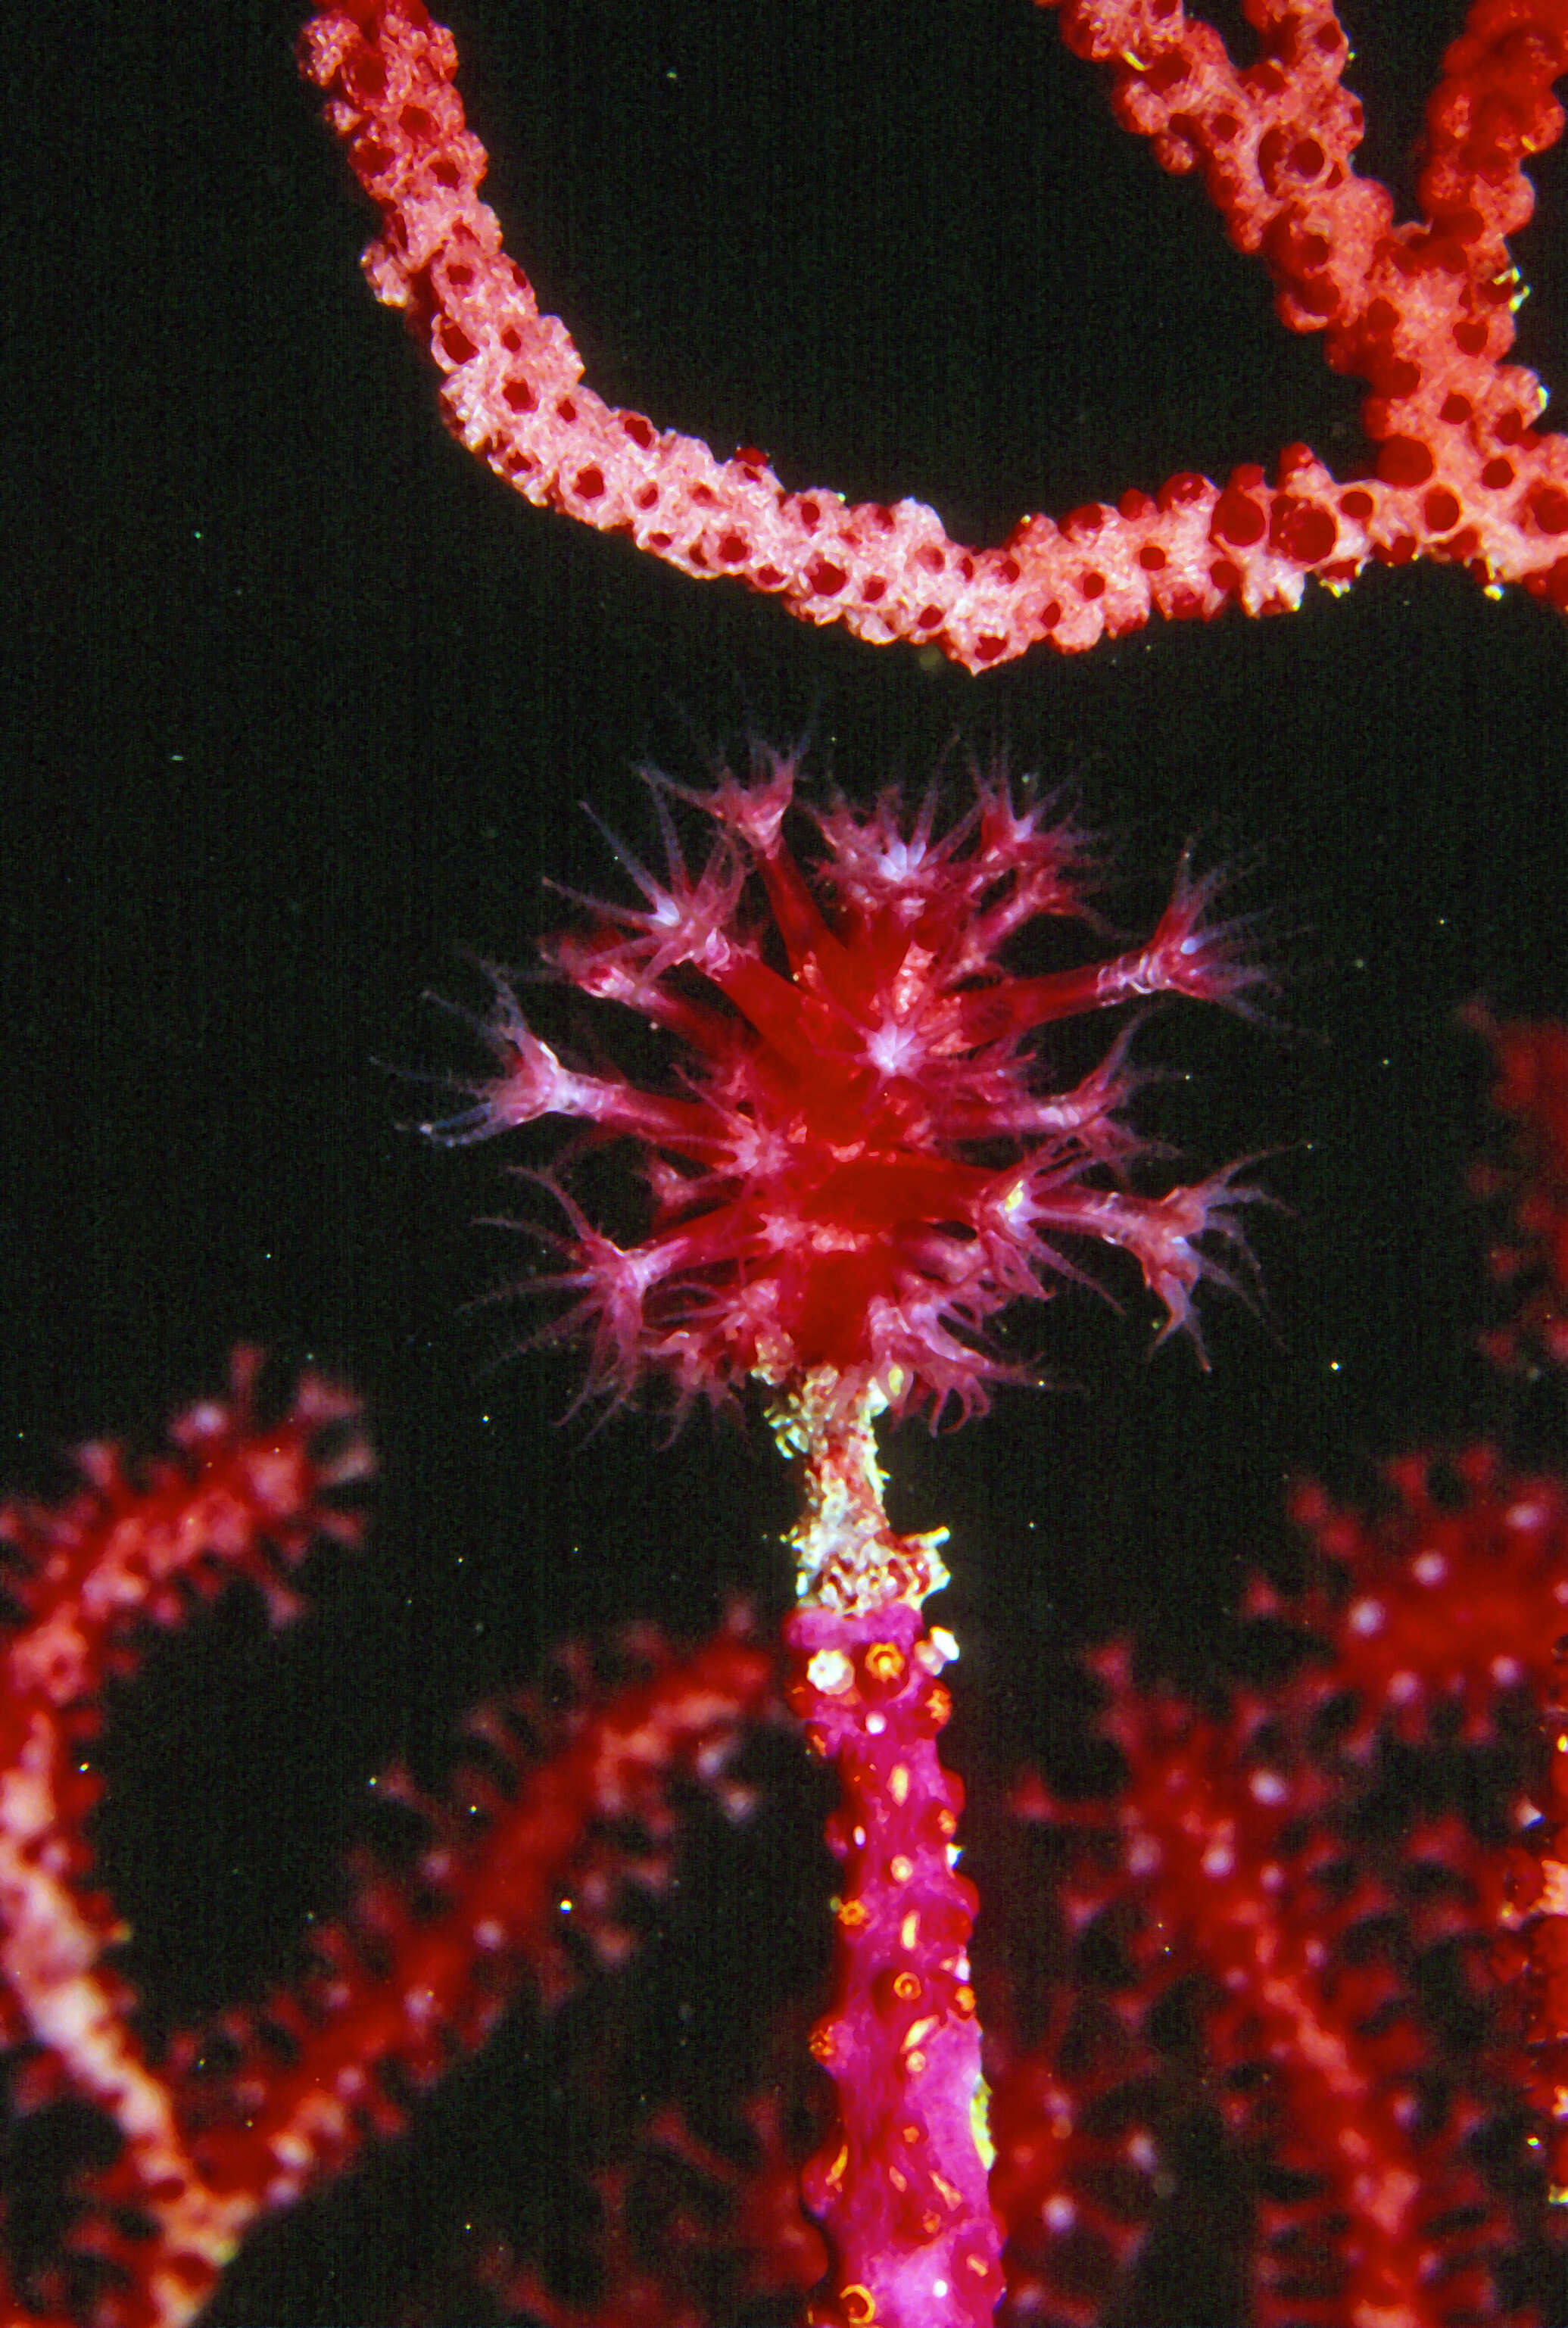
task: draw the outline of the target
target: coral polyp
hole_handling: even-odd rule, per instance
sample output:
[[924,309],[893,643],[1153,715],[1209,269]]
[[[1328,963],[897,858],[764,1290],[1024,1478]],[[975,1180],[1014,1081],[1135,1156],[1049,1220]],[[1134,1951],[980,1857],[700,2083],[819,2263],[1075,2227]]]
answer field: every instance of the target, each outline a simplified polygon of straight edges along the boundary
[[[474,1106],[426,1130],[443,1142],[467,1142],[551,1116],[583,1124],[591,1139],[632,1142],[651,1200],[647,1234],[623,1246],[594,1225],[564,1181],[547,1176],[568,1225],[542,1234],[561,1261],[532,1286],[568,1297],[550,1332],[590,1343],[589,1392],[618,1402],[659,1375],[681,1411],[699,1396],[720,1403],[751,1375],[787,1390],[826,1370],[848,1398],[962,1415],[984,1408],[993,1382],[1026,1378],[989,1332],[1000,1310],[1082,1275],[1069,1248],[1087,1239],[1130,1253],[1167,1312],[1160,1337],[1184,1329],[1202,1350],[1192,1300],[1204,1279],[1232,1287],[1249,1265],[1238,1215],[1262,1193],[1230,1168],[1151,1197],[1127,1186],[1128,1169],[1154,1151],[1129,1123],[1131,1025],[1075,1086],[1054,1087],[1038,1030],[1083,1013],[1173,995],[1246,1007],[1263,975],[1244,956],[1236,928],[1211,920],[1215,878],[1194,879],[1185,859],[1167,910],[1147,944],[1079,966],[1033,974],[1008,966],[1011,940],[1043,917],[1098,926],[1087,903],[1097,865],[1078,828],[1049,802],[1019,805],[1005,774],[978,772],[968,810],[938,832],[934,789],[913,813],[889,790],[867,812],[842,800],[799,812],[793,757],[757,753],[746,779],[728,773],[703,796],[650,777],[668,860],[661,878],[616,847],[643,902],[636,907],[583,900],[588,926],[545,947],[550,970],[593,1000],[624,1006],[668,1036],[678,1058],[667,1089],[642,1089],[616,1071],[577,1072],[530,1028],[502,979],[484,1032],[499,1073],[467,1086]],[[699,873],[689,871],[669,803],[676,794],[718,828]],[[792,812],[813,822],[819,845],[807,868],[784,837]]]

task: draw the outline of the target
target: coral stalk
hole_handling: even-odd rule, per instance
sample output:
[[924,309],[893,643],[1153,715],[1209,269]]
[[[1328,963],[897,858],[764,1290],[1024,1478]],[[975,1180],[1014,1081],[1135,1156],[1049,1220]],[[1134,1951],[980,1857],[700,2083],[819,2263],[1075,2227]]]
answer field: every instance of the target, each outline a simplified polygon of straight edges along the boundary
[[811,2050],[835,2083],[840,2119],[803,2180],[803,2194],[833,2241],[832,2292],[809,2315],[822,2328],[984,2328],[1002,2292],[1000,2228],[990,2204],[980,2031],[968,1952],[978,1894],[955,1868],[962,1783],[941,1768],[935,1743],[952,1706],[940,1673],[958,1652],[951,1634],[924,1629],[920,1604],[948,1582],[935,1535],[900,1538],[887,1525],[872,1430],[874,1394],[846,1416],[831,1378],[811,1381],[781,1419],[780,1437],[804,1462],[807,1514],[795,1532],[801,1603],[784,1629],[793,1667],[787,1695],[813,1751],[835,1765],[842,1793],[827,1837],[845,1870],[838,1902],[833,2007],[814,2027]]

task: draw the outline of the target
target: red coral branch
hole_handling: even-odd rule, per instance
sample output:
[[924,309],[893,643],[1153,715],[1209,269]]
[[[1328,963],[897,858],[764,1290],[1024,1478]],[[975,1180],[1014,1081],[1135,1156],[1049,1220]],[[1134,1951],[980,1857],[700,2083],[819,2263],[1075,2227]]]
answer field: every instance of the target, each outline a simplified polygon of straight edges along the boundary
[[[1498,2268],[1529,2220],[1519,2188],[1484,2170],[1479,2136],[1537,2081],[1514,2013],[1490,1995],[1488,1970],[1504,1908],[1505,1859],[1451,1813],[1433,1823],[1407,1809],[1395,1850],[1379,1845],[1367,1811],[1386,1792],[1395,1748],[1498,1747],[1546,1681],[1568,1585],[1568,1511],[1560,1480],[1510,1478],[1482,1451],[1458,1462],[1441,1502],[1429,1492],[1430,1466],[1396,1466],[1394,1513],[1376,1519],[1303,1490],[1297,1515],[1333,1573],[1291,1600],[1258,1591],[1253,1610],[1310,1629],[1312,1657],[1271,1693],[1239,1687],[1223,1718],[1136,1689],[1125,1645],[1093,1660],[1112,1697],[1103,1727],[1121,1752],[1126,1784],[1115,1806],[1061,1803],[1032,1779],[1013,1795],[1019,1816],[1063,1826],[1073,1842],[1065,1893],[1075,1925],[1112,1929],[1135,1981],[1143,2032],[1188,1989],[1198,2004],[1204,2079],[1230,2141],[1271,2170],[1253,2191],[1260,2239],[1252,2303],[1260,2323],[1401,2321],[1422,2328],[1508,2316]],[[1062,2238],[1080,2225],[1072,2190],[1096,2091],[1052,2072],[1050,2049],[1008,2070],[1010,2174],[1049,2158]],[[1486,2034],[1445,2032],[1423,1998],[1421,1970],[1444,1951]],[[1056,2127],[1048,2151],[1018,2097],[1042,2078],[1038,2115]],[[1277,2183],[1282,2169],[1300,2179],[1288,2197]]]
[[300,1986],[150,2053],[136,2025],[136,1998],[108,1957],[127,1934],[111,1902],[95,1889],[85,1821],[101,1789],[81,1751],[99,1728],[107,1680],[134,1672],[149,1626],[174,1627],[232,1580],[262,1591],[276,1621],[296,1618],[303,1604],[283,1580],[317,1541],[360,1542],[363,1516],[335,1499],[372,1469],[355,1397],[310,1374],[276,1422],[257,1409],[258,1353],[239,1351],[230,1396],[191,1405],[169,1427],[170,1451],[135,1464],[108,1441],[77,1451],[85,1485],[63,1502],[0,1505],[0,1538],[17,1562],[8,1585],[23,1612],[5,1649],[6,1686],[0,1723],[0,2031],[26,2058],[26,2106],[73,2096],[113,2122],[118,2154],[80,2192],[67,2253],[6,2301],[14,2317],[57,2315],[97,2328],[174,2328],[195,2315],[255,2220],[292,2204],[356,2156],[368,2138],[401,2131],[413,2097],[484,2041],[522,1983],[559,1995],[570,1982],[561,1938],[568,1928],[609,1960],[630,1946],[617,1916],[625,1884],[666,1882],[676,1824],[669,1791],[687,1778],[727,1796],[724,1770],[740,1735],[774,1704],[773,1660],[736,1625],[687,1659],[646,1633],[622,1645],[622,1680],[606,1689],[580,1671],[576,1703],[547,1713],[531,1693],[473,1716],[474,1762],[458,1769],[450,1804],[417,1798],[406,1779],[389,1773],[382,1794],[417,1805],[429,1837],[411,1880],[361,1868],[351,1914],[313,1938],[313,1965]]
[[1505,1160],[1489,1162],[1471,1175],[1474,1191],[1484,1198],[1509,1203],[1512,1233],[1496,1241],[1489,1256],[1490,1271],[1510,1304],[1507,1319],[1488,1335],[1484,1347],[1497,1362],[1515,1367],[1568,1363],[1568,1029],[1554,1024],[1498,1023],[1479,1010],[1470,1020],[1491,1045],[1497,1071],[1491,1104],[1508,1124],[1512,1148]]
[[[100,1790],[80,1753],[98,1729],[106,1679],[134,1670],[147,1628],[183,1622],[193,1596],[209,1597],[236,1576],[258,1587],[277,1622],[298,1613],[299,1601],[282,1579],[320,1536],[356,1543],[361,1520],[332,1501],[333,1491],[364,1478],[371,1465],[352,1395],[315,1374],[302,1378],[290,1408],[273,1424],[258,1418],[254,1399],[258,1355],[242,1348],[233,1361],[230,1396],[190,1406],[170,1426],[171,1452],[131,1467],[117,1446],[98,1442],[77,1452],[84,1486],[57,1507],[27,1502],[0,1506],[0,1537],[17,1564],[7,1583],[23,1615],[5,1649],[5,1687],[0,1716],[0,1976],[5,2035],[38,2050],[30,2081],[35,2094],[68,2090],[90,2100],[112,2119],[123,2144],[117,2180],[154,2223],[157,2259],[123,2296],[106,2297],[98,2313],[104,2328],[134,2328],[190,2317],[228,2260],[256,2207],[252,2194],[233,2198],[211,2189],[192,2154],[171,2094],[129,2023],[130,1993],[105,1955],[125,1935],[109,1901],[84,1885],[92,1862],[83,1824]],[[107,2223],[90,2235],[95,2251],[114,2261],[119,2240]],[[320,1452],[324,1433],[341,1442]]]
[[[312,1941],[315,1965],[298,1992],[277,1995],[255,2015],[227,2015],[221,2030],[177,2039],[171,2058],[182,2102],[201,2128],[196,2146],[209,2178],[222,2191],[260,2192],[268,2210],[286,2207],[356,2155],[367,2137],[402,2131],[408,2093],[427,2091],[461,2054],[480,2047],[524,1982],[557,1999],[571,1983],[561,1941],[568,1930],[607,1963],[623,1959],[633,1943],[617,1913],[628,1881],[646,1891],[668,1882],[674,1819],[670,1790],[695,1775],[717,1788],[744,1728],[761,1718],[774,1700],[773,1660],[737,1624],[689,1657],[677,1657],[651,1632],[635,1644],[645,1675],[544,1720],[532,1692],[470,1716],[466,1735],[489,1749],[486,1764],[458,1769],[448,1803],[425,1798],[396,1770],[380,1779],[380,1796],[416,1807],[430,1831],[411,1882],[363,1869],[349,1917]],[[646,1840],[634,1860],[618,1836],[634,1826]],[[202,2067],[215,2049],[222,2068],[205,2077]]]

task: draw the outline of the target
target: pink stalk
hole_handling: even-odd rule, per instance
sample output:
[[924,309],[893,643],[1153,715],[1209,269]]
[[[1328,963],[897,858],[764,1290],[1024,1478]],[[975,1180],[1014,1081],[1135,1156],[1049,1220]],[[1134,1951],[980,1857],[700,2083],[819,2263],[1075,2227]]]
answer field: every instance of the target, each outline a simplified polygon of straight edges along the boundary
[[400,311],[443,374],[442,413],[455,436],[528,500],[613,532],[697,578],[735,577],[819,624],[840,621],[864,640],[933,644],[973,671],[1012,659],[1039,641],[1075,652],[1148,621],[1295,609],[1309,577],[1342,592],[1373,562],[1399,565],[1421,556],[1462,566],[1489,592],[1509,580],[1568,608],[1568,439],[1537,427],[1547,397],[1535,375],[1507,361],[1523,288],[1507,245],[1535,208],[1523,162],[1556,142],[1564,120],[1551,87],[1568,64],[1568,0],[1478,0],[1429,104],[1419,221],[1395,226],[1388,191],[1355,171],[1363,111],[1341,81],[1350,52],[1329,0],[1246,0],[1261,53],[1239,70],[1211,27],[1171,0],[1057,0],[1069,45],[1111,70],[1114,108],[1169,172],[1200,170],[1235,243],[1267,264],[1289,328],[1324,334],[1328,362],[1370,383],[1362,415],[1370,451],[1348,481],[1338,481],[1305,445],[1282,449],[1272,483],[1259,465],[1238,467],[1222,487],[1190,473],[1052,518],[1025,515],[1001,547],[977,549],[951,540],[934,511],[913,500],[853,506],[831,490],[787,491],[761,452],[743,447],[730,458],[594,394],[567,326],[539,311],[526,275],[502,248],[499,221],[479,196],[488,158],[464,120],[452,36],[415,0],[338,0],[305,29],[302,69],[331,96],[326,114],[383,223],[363,262],[377,297]]
[[955,1868],[962,1784],[941,1767],[935,1743],[952,1706],[939,1675],[958,1652],[951,1634],[922,1627],[921,1602],[949,1582],[937,1548],[945,1533],[899,1538],[887,1525],[873,1435],[874,1394],[844,1414],[831,1376],[811,1381],[781,1419],[781,1441],[804,1457],[806,1516],[795,1532],[801,1605],[784,1627],[794,1670],[788,1694],[813,1751],[837,1767],[842,1798],[827,1836],[846,1872],[838,1901],[834,2004],[812,2032],[812,2051],[836,2085],[840,2122],[803,2180],[804,2198],[827,2228],[836,2256],[832,2295],[809,2315],[824,2328],[928,2328],[935,2322],[984,2328],[1002,2292],[1001,2228],[987,2196],[990,2148],[975,1996],[967,1951],[979,1895]]

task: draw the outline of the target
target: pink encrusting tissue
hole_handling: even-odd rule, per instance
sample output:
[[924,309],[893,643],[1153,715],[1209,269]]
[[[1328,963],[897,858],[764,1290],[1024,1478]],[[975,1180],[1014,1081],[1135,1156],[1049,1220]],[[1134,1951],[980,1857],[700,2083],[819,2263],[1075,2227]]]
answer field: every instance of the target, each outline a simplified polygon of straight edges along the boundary
[[[698,1398],[728,1401],[750,1376],[769,1386],[780,1446],[803,1461],[806,1513],[794,1532],[799,1606],[786,1628],[792,1707],[843,1786],[828,1841],[842,1863],[835,2002],[812,2040],[837,2089],[839,2122],[804,2184],[833,2246],[834,2272],[811,2318],[842,2328],[929,2328],[991,2319],[1002,2285],[969,1941],[977,1897],[954,1867],[962,1787],[939,1766],[934,1742],[951,1711],[941,1674],[958,1648],[944,1628],[924,1630],[921,1603],[947,1582],[938,1532],[902,1537],[888,1525],[872,1428],[883,1410],[982,1408],[990,1383],[1025,1373],[996,1349],[989,1329],[1004,1308],[1082,1274],[1072,1253],[1097,1242],[1131,1254],[1173,1329],[1197,1333],[1192,1298],[1203,1279],[1230,1286],[1248,1265],[1238,1214],[1263,1193],[1229,1169],[1153,1197],[1126,1185],[1148,1146],[1128,1122],[1130,1028],[1075,1085],[1055,1088],[1038,1039],[1056,1021],[1153,997],[1185,996],[1245,1008],[1263,974],[1244,958],[1236,928],[1209,920],[1216,883],[1182,867],[1170,904],[1148,943],[1078,966],[1032,973],[1008,967],[1010,942],[1042,918],[1097,925],[1085,902],[1094,867],[1082,834],[1047,803],[1020,807],[1005,775],[979,775],[969,809],[939,831],[935,788],[912,816],[889,791],[868,812],[838,799],[811,812],[819,850],[809,875],[784,836],[797,784],[791,758],[760,754],[746,781],[726,773],[705,798],[653,778],[668,862],[662,878],[620,850],[642,904],[587,906],[588,927],[547,949],[554,972],[596,1001],[619,1004],[671,1038],[678,1060],[664,1089],[643,1090],[614,1071],[577,1072],[530,1028],[503,983],[484,1033],[500,1065],[464,1114],[426,1127],[438,1141],[468,1141],[555,1116],[632,1147],[649,1195],[646,1234],[623,1246],[594,1225],[565,1184],[549,1179],[568,1226],[545,1232],[560,1263],[532,1282],[568,1304],[551,1328],[589,1342],[589,1389],[619,1402],[651,1377],[670,1386],[678,1414]],[[700,871],[687,869],[669,794],[704,810],[718,830]]]

